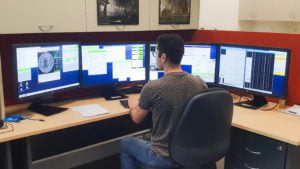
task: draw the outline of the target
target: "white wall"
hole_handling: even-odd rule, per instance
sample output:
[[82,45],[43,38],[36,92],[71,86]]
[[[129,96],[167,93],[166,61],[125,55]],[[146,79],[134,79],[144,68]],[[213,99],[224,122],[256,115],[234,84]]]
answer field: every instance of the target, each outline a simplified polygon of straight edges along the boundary
[[214,30],[222,30],[245,31],[268,32],[294,33],[300,33],[300,23],[296,22],[277,22],[267,21],[269,22],[261,21],[239,21],[238,17],[239,15],[239,0],[200,0],[200,12],[199,29]]

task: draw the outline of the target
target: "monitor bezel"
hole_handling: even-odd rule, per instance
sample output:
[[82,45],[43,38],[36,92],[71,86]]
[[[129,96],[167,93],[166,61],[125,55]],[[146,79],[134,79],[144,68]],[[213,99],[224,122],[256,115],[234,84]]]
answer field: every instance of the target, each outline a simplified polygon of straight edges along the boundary
[[[148,67],[149,62],[149,58],[147,54],[148,48],[147,42],[145,41],[141,41],[129,42],[123,41],[121,42],[102,42],[96,43],[98,42],[88,43],[81,43],[80,54],[81,58],[80,65],[80,87],[82,88],[97,87],[101,87],[116,88],[121,86],[132,85],[138,85],[147,83],[149,79],[148,73],[149,71],[149,65]],[[83,78],[82,59],[82,48],[83,46],[102,45],[126,45],[129,44],[141,44],[145,45],[145,55],[143,56],[147,57],[145,59],[145,80],[133,81],[128,81],[130,82],[124,81],[119,82],[111,83],[95,84],[87,85],[83,83]]]
[[[216,79],[216,86],[224,88],[247,93],[255,95],[259,95],[269,97],[281,99],[286,99],[287,97],[288,81],[289,75],[290,61],[291,53],[291,49],[287,48],[275,47],[270,46],[266,46],[246,45],[240,44],[224,43],[219,43],[218,46],[217,64]],[[280,51],[287,52],[287,56],[285,72],[284,92],[284,96],[277,96],[279,95],[265,93],[251,90],[243,88],[240,88],[222,84],[219,84],[219,80],[220,62],[220,50],[222,46],[231,47],[249,48],[251,49],[276,50]]]
[[[43,98],[54,97],[54,94],[64,92],[71,90],[76,89],[80,87],[80,76],[81,66],[80,68],[81,62],[81,43],[77,41],[73,41],[75,42],[50,42],[32,43],[28,43],[20,44],[22,43],[12,45],[13,57],[13,75],[14,93],[14,97],[17,102],[33,100],[37,98]],[[67,87],[50,91],[45,92],[23,97],[21,98],[19,97],[18,86],[18,80],[17,61],[17,52],[16,54],[17,48],[27,47],[44,46],[49,46],[53,45],[53,46],[57,45],[61,46],[62,45],[73,45],[78,45],[79,68],[78,73],[78,78],[79,80],[77,85]]]

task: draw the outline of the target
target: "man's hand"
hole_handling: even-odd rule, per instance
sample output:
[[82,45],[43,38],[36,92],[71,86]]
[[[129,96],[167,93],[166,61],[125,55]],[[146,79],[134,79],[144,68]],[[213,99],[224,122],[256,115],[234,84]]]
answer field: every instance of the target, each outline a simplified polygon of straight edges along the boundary
[[140,123],[145,118],[148,113],[149,112],[145,110],[141,108],[140,109],[139,103],[139,99],[137,98],[129,98],[128,101],[128,103],[130,111],[130,115],[132,119],[135,123]]
[[128,101],[128,103],[130,110],[135,107],[138,106],[139,102],[139,99],[137,98],[129,98]]

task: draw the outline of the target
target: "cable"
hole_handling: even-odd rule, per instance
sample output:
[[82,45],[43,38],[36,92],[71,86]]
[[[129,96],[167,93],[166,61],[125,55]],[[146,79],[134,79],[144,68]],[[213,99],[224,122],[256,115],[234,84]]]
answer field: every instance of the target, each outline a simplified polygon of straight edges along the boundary
[[5,122],[3,127],[1,129],[0,127],[0,131],[3,130],[7,130],[5,129],[12,128],[10,130],[6,131],[4,131],[0,132],[0,134],[4,134],[9,132],[13,132],[14,131],[14,127],[13,124],[11,124],[7,122]]
[[266,109],[258,109],[264,111],[269,111],[275,109],[279,104],[278,102],[276,105],[270,108]]

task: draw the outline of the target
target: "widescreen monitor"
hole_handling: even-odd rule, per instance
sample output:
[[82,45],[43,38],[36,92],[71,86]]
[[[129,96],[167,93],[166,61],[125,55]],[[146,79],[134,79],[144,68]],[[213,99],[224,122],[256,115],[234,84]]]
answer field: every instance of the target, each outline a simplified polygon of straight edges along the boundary
[[16,96],[18,100],[25,100],[37,97],[41,97],[40,101],[52,95],[53,93],[64,90],[77,87],[80,85],[79,52],[80,47],[79,43],[40,43],[38,44],[19,44],[13,45],[13,50],[15,58],[15,66],[16,78],[15,82],[16,86]]
[[18,89],[17,92],[17,98],[21,100],[26,98],[42,96],[48,93],[52,93],[59,90],[74,87],[79,85],[79,43],[52,43],[50,44],[36,44],[14,45],[14,48],[16,63],[17,80],[16,81]]
[[[290,50],[288,49],[267,47],[250,46],[224,44],[220,45],[219,52],[218,85],[248,92],[254,94],[254,100],[249,104],[253,104],[256,108],[263,105],[266,101],[263,96],[269,96],[282,99],[286,99],[286,93],[288,73],[289,63]],[[256,99],[262,102],[260,103],[256,102],[255,98]]]
[[[216,58],[217,56],[217,45],[200,43],[185,43],[184,46],[184,50],[185,50],[181,63],[181,69],[193,75],[199,76],[207,83],[211,85],[215,83]],[[163,76],[164,72],[163,71],[158,69],[156,62],[156,51],[155,53],[156,44],[150,44],[149,50],[150,60],[150,69],[149,74],[150,80],[155,80]]]
[[146,43],[115,43],[113,44],[86,44],[81,46],[82,58],[82,80],[81,82],[83,86],[102,86],[111,87],[122,84],[138,83],[147,81],[147,64],[146,47]]

